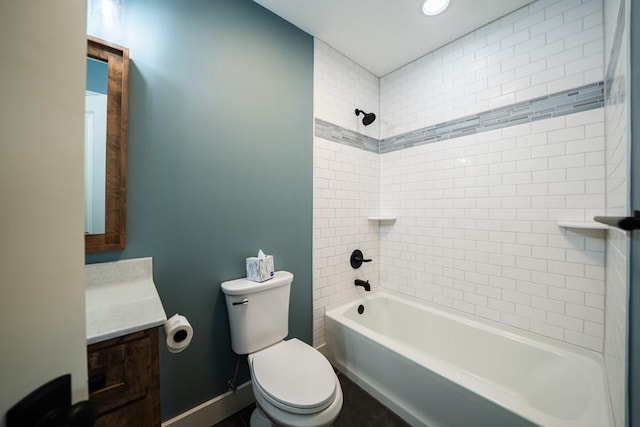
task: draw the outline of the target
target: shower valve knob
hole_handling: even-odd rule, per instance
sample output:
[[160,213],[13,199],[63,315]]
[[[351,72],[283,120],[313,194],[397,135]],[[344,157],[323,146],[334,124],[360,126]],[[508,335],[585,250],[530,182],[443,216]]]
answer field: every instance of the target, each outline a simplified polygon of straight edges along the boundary
[[352,267],[352,268],[356,269],[360,267],[361,266],[363,262],[370,262],[373,260],[371,259],[364,259],[363,252],[357,249],[352,252],[350,259],[350,263]]

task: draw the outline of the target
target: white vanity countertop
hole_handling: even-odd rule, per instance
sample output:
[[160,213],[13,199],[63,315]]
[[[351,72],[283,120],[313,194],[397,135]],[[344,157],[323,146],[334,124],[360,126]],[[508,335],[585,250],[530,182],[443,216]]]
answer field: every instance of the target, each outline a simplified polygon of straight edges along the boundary
[[163,325],[166,320],[166,315],[154,283],[152,275],[152,258],[140,258],[107,263],[85,265],[86,299],[86,322],[87,344],[92,344],[146,329]]

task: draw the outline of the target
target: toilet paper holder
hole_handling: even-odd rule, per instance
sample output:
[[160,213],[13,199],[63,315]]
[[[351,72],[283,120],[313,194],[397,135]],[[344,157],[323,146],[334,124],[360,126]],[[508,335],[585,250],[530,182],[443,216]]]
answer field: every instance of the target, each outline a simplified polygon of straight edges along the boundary
[[179,353],[186,349],[189,345],[193,337],[193,329],[191,325],[185,317],[179,314],[176,314],[168,319],[165,323],[163,328],[166,339],[166,344],[169,352],[174,353]]

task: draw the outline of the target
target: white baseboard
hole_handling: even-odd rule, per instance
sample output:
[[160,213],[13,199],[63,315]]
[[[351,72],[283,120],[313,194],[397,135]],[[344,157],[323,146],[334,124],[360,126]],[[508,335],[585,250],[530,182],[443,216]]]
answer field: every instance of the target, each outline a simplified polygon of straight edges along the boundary
[[[230,391],[216,397],[162,423],[160,427],[210,427],[225,419],[244,408],[248,406],[255,401],[253,393],[251,381],[241,384],[235,393]],[[315,348],[326,357],[326,343]]]
[[197,406],[177,416],[162,423],[161,427],[210,427],[248,406],[254,402],[251,380],[238,387],[236,392],[229,391]]
[[326,357],[326,343],[325,345],[324,343],[317,347],[316,346],[316,350],[318,350],[322,355]]

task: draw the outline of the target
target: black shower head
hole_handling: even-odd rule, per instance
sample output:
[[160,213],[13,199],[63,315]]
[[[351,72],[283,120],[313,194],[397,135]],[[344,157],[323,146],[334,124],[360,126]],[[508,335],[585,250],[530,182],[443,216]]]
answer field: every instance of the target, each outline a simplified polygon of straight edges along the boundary
[[357,117],[361,112],[364,116],[362,122],[364,126],[367,126],[374,122],[377,116],[373,113],[367,113],[362,110],[357,109],[356,108],[355,113]]

